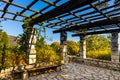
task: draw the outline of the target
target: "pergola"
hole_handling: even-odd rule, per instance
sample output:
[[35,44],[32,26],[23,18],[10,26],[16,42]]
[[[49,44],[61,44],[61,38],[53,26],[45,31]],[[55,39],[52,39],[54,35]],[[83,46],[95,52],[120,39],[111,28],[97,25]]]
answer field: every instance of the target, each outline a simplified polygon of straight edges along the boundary
[[[118,42],[118,34],[120,30],[120,3],[113,3],[113,0],[30,0],[30,2],[28,5],[24,6],[20,5],[19,3],[15,3],[15,0],[2,0],[0,1],[4,6],[0,10],[1,16],[0,14],[0,18],[22,22],[24,22],[24,20],[30,20],[31,27],[32,26],[36,24],[43,23],[45,27],[56,29],[52,32],[55,33],[61,33],[61,49],[63,52],[63,54],[66,53],[65,47],[66,49],[67,32],[72,32],[75,33],[71,36],[80,36],[80,41],[81,45],[80,56],[82,58],[86,58],[85,35],[99,34],[108,33],[112,33],[112,39],[111,43],[112,47],[111,46],[112,54],[112,61],[117,62],[119,62]],[[37,10],[32,7],[36,5],[37,4],[41,4],[45,3],[44,4],[41,9],[41,5],[37,7],[40,7],[40,10]],[[9,9],[11,6],[14,7],[21,9],[20,11],[10,11]],[[29,15],[25,15],[26,12],[31,12],[33,13]],[[5,15],[12,15],[12,17],[9,17]],[[103,4],[107,3],[110,4],[105,6],[105,5]],[[39,17],[34,18],[32,17],[37,16]],[[31,62],[34,63],[35,63],[35,61]],[[29,53],[31,53],[30,50]],[[34,51],[33,53],[35,53]]]

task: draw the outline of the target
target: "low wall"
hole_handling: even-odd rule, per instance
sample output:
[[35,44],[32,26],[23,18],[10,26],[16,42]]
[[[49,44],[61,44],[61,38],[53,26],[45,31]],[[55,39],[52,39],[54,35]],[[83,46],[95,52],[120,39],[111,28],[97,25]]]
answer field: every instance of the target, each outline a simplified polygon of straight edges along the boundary
[[21,71],[26,69],[24,68],[32,68],[33,66],[20,65],[19,66],[7,68],[8,69],[2,69],[0,72],[0,80],[2,79],[6,79],[11,80],[13,75],[13,71],[17,71],[15,70]]
[[0,80],[7,77],[7,80],[9,78],[10,79],[11,78],[11,74],[13,70],[13,67],[9,67],[11,68],[1,70],[0,73]]
[[8,80],[20,79],[23,80],[21,79],[26,80],[27,77],[30,77],[27,75],[32,75],[33,77],[34,74],[37,75],[36,73],[44,72],[45,74],[45,71],[50,70],[48,71],[52,70],[51,71],[55,70],[59,70],[60,67],[61,69],[61,65],[50,63],[52,64],[44,63],[45,62],[38,64],[38,63],[34,65],[20,65],[15,67],[11,67],[7,69],[2,69],[0,72],[0,80],[5,80],[3,79]]
[[101,67],[104,68],[116,70],[120,71],[120,63],[117,63],[109,61],[104,60],[92,59],[83,59],[79,57],[70,57],[70,61],[83,64],[91,66]]

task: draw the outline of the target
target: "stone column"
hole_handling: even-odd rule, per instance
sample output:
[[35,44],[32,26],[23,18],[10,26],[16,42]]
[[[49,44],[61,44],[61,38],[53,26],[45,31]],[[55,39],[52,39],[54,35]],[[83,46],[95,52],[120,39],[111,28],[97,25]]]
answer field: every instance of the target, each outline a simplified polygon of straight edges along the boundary
[[29,61],[30,66],[31,65],[36,63],[36,48],[35,50],[36,37],[35,35],[36,33],[34,28],[30,28],[29,30],[28,28],[28,41],[29,39],[28,46],[28,51]]
[[61,52],[60,57],[62,61],[60,62],[63,64],[66,62],[67,58],[66,59],[67,53],[67,33],[64,31],[63,30],[60,34],[60,46]]
[[84,58],[85,60],[86,56],[86,38],[83,34],[81,37],[80,35],[80,58]]
[[111,42],[111,61],[114,62],[119,62],[119,56],[118,43],[118,32],[112,32],[111,35],[112,35]]

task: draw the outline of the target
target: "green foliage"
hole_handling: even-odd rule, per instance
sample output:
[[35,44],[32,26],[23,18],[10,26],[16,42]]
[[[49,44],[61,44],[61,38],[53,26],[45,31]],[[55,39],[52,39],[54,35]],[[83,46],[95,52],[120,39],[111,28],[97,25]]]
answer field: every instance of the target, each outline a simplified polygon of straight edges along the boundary
[[25,65],[26,59],[26,52],[25,54],[23,50],[22,50],[17,46],[10,46],[8,36],[5,32],[0,32],[0,69],[8,68],[8,67],[17,65],[22,63],[23,64],[24,63]]
[[[28,20],[24,20],[24,25],[22,25],[24,33],[20,35],[19,36],[18,42],[19,46],[19,49],[18,49],[21,53],[20,54],[18,53],[17,52],[18,56],[22,56],[21,57],[19,61],[19,64],[22,59],[23,61],[24,62],[28,62],[28,52],[27,54],[28,44],[29,39],[30,35],[29,37],[31,30],[32,32],[33,27],[34,26],[30,24],[33,22],[29,22],[33,20],[30,19],[26,19]],[[38,25],[40,25],[40,28],[35,28],[36,35],[35,33],[35,35],[37,39],[37,43],[36,44],[37,50],[43,49],[41,48],[44,47],[45,43],[44,41],[45,37],[46,36],[42,37],[41,32],[44,32],[45,34],[45,27],[42,23]],[[33,16],[32,19],[36,18],[38,16]]]
[[33,24],[30,24],[34,21],[31,19],[35,19],[37,16],[36,15],[31,18],[26,20],[24,18],[23,22],[24,20],[24,24],[22,25],[23,29],[27,29],[28,28],[33,27]]
[[22,51],[18,46],[12,46],[11,49],[11,54],[10,58],[12,58],[12,62],[11,60],[12,66],[13,66],[21,64],[23,64],[23,65],[27,63],[27,56],[26,52]]
[[111,60],[111,57],[110,50],[105,50],[101,51],[97,50],[98,51],[87,51],[87,58],[99,59],[106,60]]
[[[4,32],[0,32],[0,55],[1,53],[0,58],[0,69],[6,68],[11,66],[15,66],[19,64],[26,64],[28,61],[28,56],[26,52],[27,46],[25,46],[27,43],[26,35],[25,33],[21,35],[20,36],[18,42],[19,45],[18,46],[14,46],[10,47],[8,37],[6,33]],[[93,35],[88,37],[87,36],[86,44],[87,42],[86,48],[87,46],[87,57],[89,58],[100,59],[109,60],[111,59],[110,42],[110,37],[106,37],[97,35]],[[60,59],[60,57],[58,56],[60,52],[60,43],[58,42],[54,42],[50,45],[47,45],[45,42],[45,38],[40,36],[38,36],[36,45],[36,49],[37,53],[36,52],[37,58],[37,63],[45,62],[46,63],[59,61]],[[67,41],[68,54],[71,55],[79,55],[79,46],[80,48],[79,42],[69,41]],[[36,33],[39,34],[39,33],[40,32]]]
[[43,47],[38,50],[37,51],[37,61],[40,62],[53,62],[58,60],[60,58],[56,55],[55,50],[54,52],[52,48],[48,46],[45,46]]
[[20,64],[24,64],[28,63],[28,55],[27,51],[28,45],[28,35],[26,34],[26,30],[24,30],[24,33],[18,36],[18,46],[13,47],[12,53],[13,51],[14,58],[16,62],[15,63],[16,65]]
[[18,36],[18,41],[17,41],[19,45],[19,49],[22,51],[27,52],[27,41],[28,41],[26,33],[24,31],[24,33]]
[[105,38],[104,36],[94,35],[89,36],[86,40],[86,44],[87,50],[88,51],[95,50],[93,51],[99,50],[103,50],[110,49],[110,42],[109,38]]
[[54,50],[56,53],[60,53],[60,43],[58,42],[53,42],[51,45],[51,46]]
[[38,41],[37,42],[36,46],[37,54],[36,52],[37,56],[37,62],[48,62],[46,63],[51,62],[55,62],[59,60],[59,57],[53,49],[53,48],[48,45],[46,45],[43,38],[42,38]]
[[86,41],[87,53],[87,57],[90,58],[99,59],[110,60],[111,59],[111,55],[110,52],[111,54],[110,47],[110,39],[108,36],[107,38],[103,36],[97,35],[92,35],[88,37]]
[[79,55],[79,43],[77,42],[71,41],[67,41],[68,50],[68,54],[71,55]]
[[8,37],[6,33],[4,32],[0,32],[0,64],[2,67],[3,68],[10,66],[9,62],[9,58],[6,58],[9,56],[10,52],[9,50],[10,46]]

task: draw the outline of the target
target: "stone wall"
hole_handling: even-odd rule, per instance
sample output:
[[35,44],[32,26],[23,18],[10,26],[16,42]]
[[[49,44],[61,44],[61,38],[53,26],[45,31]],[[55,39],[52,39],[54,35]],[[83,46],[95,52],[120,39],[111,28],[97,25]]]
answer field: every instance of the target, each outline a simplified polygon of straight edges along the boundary
[[[37,75],[36,73],[40,72],[44,72],[45,74],[46,70],[50,70],[57,69],[58,70],[60,65],[59,65],[56,63],[57,64],[53,63],[48,63],[50,64],[46,63],[42,62],[44,63],[36,63],[34,67],[34,65],[19,65],[15,67],[11,67],[7,69],[2,69],[0,72],[0,80],[5,80],[3,79],[8,80],[15,80],[13,79],[17,80],[15,79],[21,79],[26,80],[27,77],[28,79],[28,73],[34,74],[35,73]],[[43,69],[45,71],[40,71]],[[38,69],[40,70],[37,70]]]
[[13,70],[13,67],[9,67],[11,68],[1,70],[0,73],[0,80],[4,78],[8,78],[6,79],[11,78],[11,74]]
[[94,59],[83,59],[79,57],[70,57],[70,61],[71,61],[82,64],[93,66],[105,68],[109,69],[118,70],[120,71],[120,63],[116,63],[111,61],[102,60]]
[[19,65],[19,66],[7,68],[8,69],[2,69],[0,72],[0,80],[3,79],[11,80],[13,75],[13,73],[12,75],[13,71],[21,71],[25,69],[26,68],[31,68],[33,66],[29,66],[23,65],[24,66]]

